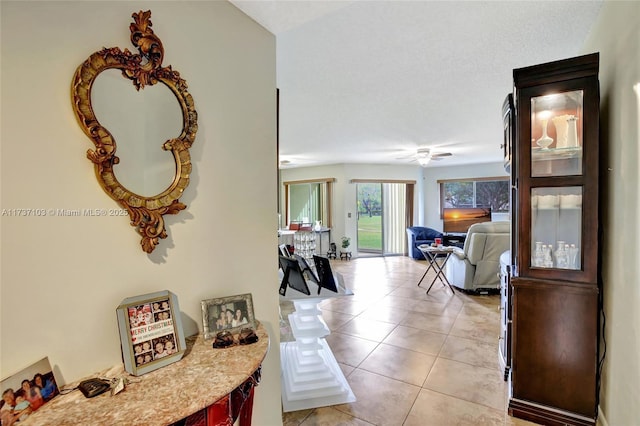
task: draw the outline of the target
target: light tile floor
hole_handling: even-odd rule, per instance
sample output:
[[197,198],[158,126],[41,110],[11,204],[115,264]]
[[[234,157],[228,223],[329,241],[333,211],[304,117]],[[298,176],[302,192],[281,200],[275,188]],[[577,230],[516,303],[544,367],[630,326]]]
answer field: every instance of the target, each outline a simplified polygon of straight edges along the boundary
[[[326,339],[358,400],[354,403],[283,413],[284,426],[343,425],[438,425],[533,425],[528,422],[507,416],[507,386],[498,362],[499,310],[499,295],[480,296],[451,291],[437,282],[427,296],[426,289],[433,276],[431,271],[420,288],[416,284],[426,268],[426,262],[400,256],[353,259],[349,261],[332,261],[333,270],[343,275],[355,296],[325,300],[321,304],[324,319],[332,332]],[[293,309],[291,302],[282,302],[280,311],[285,319]],[[283,342],[292,337],[284,335]]]

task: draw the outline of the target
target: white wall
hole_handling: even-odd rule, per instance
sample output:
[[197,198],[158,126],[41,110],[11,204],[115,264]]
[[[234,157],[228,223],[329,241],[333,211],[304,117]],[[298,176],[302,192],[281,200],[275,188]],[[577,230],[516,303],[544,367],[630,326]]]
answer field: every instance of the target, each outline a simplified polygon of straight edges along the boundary
[[[91,54],[105,46],[133,49],[128,38],[132,12],[152,10],[153,29],[165,46],[164,66],[171,64],[187,81],[199,115],[199,130],[191,154],[194,168],[191,183],[181,200],[189,206],[184,213],[166,218],[169,236],[150,256],[141,251],[138,237],[126,217],[1,217],[1,377],[7,376],[48,355],[59,380],[64,384],[122,362],[115,311],[123,298],[164,289],[177,293],[187,336],[202,329],[200,300],[252,292],[256,316],[272,335],[271,349],[263,365],[263,382],[257,389],[253,423],[261,425],[281,425],[277,275],[274,226],[276,214],[275,70],[275,37],[227,2],[1,2],[1,120],[1,208],[84,209],[118,207],[99,187],[85,152],[94,146],[78,127],[71,108],[70,85],[75,68]],[[273,257],[254,254],[273,253]],[[244,250],[250,244],[251,254]]]
[[600,154],[606,170],[602,187],[605,205],[603,216],[603,272],[606,351],[600,396],[601,417],[610,425],[636,425],[640,418],[640,316],[640,199],[639,195],[640,179],[638,168],[640,161],[640,92],[640,2],[605,1],[598,20],[583,48],[583,54],[600,51],[601,131],[602,142],[609,146]]

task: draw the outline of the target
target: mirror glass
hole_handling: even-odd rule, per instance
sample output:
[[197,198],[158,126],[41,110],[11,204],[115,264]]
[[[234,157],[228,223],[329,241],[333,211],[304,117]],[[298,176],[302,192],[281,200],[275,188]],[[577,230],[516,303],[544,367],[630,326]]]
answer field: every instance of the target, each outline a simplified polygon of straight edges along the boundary
[[182,129],[182,112],[179,102],[169,87],[160,82],[136,91],[130,80],[123,78],[121,71],[114,69],[106,69],[95,78],[91,92],[91,102],[96,117],[102,126],[109,130],[117,144],[117,152],[120,162],[113,167],[114,173],[121,184],[138,195],[149,197],[159,194],[168,188],[174,180],[176,169],[175,161],[171,151],[162,150],[163,144],[169,139],[180,137]]

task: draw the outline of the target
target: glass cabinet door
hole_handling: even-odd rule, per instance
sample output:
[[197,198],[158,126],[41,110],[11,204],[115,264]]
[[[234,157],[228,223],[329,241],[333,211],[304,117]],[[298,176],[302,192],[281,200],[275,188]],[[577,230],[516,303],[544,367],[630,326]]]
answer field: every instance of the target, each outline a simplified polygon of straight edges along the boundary
[[532,177],[557,176],[582,175],[583,131],[583,90],[574,90],[535,97],[531,97],[531,169]]
[[503,103],[503,107],[502,111],[503,115],[503,143],[501,146],[503,149],[503,157],[505,172],[510,173],[511,172],[512,152],[512,146],[515,141],[515,129],[516,127],[514,122],[515,116],[515,109],[512,94],[508,94]]
[[571,186],[567,187],[545,187],[531,188],[531,268],[540,268],[572,269],[577,270],[581,269],[582,246],[581,242],[582,220],[582,186]]

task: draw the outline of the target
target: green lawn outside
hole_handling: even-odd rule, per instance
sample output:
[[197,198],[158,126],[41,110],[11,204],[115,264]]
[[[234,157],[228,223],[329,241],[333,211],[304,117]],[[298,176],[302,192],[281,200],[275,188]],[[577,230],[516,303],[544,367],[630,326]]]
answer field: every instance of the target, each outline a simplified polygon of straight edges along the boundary
[[381,221],[381,216],[375,216],[369,217],[368,215],[364,214],[358,218],[358,248],[361,250],[382,250]]

